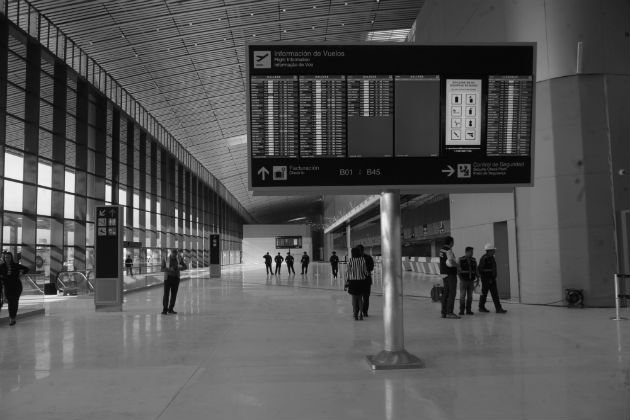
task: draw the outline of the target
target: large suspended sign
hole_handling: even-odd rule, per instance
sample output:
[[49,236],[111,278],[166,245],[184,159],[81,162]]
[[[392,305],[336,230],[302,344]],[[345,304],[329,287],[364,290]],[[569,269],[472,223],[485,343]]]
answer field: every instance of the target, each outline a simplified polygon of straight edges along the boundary
[[535,44],[526,43],[499,45],[435,46],[373,43],[338,45],[273,43],[248,45],[247,92],[249,174],[250,189],[260,194],[301,193],[311,190],[381,190],[385,188],[408,190],[439,190],[450,187],[532,185],[532,134],[535,69]]

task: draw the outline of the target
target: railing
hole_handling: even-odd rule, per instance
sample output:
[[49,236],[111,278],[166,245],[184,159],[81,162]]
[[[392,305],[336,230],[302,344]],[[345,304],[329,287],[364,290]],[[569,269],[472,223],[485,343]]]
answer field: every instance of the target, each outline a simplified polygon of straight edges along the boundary
[[626,293],[620,293],[620,279],[630,279],[630,274],[620,274],[618,273],[614,275],[615,302],[616,315],[612,320],[620,321],[621,320],[626,320],[628,319],[620,316],[620,308],[622,299],[630,299],[630,294]]
[[63,271],[58,274],[56,278],[57,289],[65,296],[72,295],[91,296],[94,292],[94,286],[92,282],[88,280],[87,276],[83,272],[77,271]]

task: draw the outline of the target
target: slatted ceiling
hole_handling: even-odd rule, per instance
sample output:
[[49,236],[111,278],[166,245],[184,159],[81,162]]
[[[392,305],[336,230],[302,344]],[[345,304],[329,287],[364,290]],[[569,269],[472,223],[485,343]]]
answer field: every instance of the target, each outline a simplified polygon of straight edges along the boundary
[[275,218],[275,209],[288,207],[307,208],[315,202],[313,196],[285,197],[253,197],[247,190],[246,144],[228,146],[225,139],[246,133],[245,108],[245,42],[278,40],[349,41],[364,40],[368,31],[410,27],[424,2],[417,0],[347,0],[348,5],[342,0],[68,0],[35,0],[31,2],[73,39],[169,130],[195,157],[221,180],[225,186],[254,216]]

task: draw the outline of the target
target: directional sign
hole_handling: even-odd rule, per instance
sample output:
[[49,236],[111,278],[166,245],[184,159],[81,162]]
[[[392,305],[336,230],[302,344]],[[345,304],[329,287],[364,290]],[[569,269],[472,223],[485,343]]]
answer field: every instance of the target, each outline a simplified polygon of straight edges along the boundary
[[319,192],[345,190],[378,191],[388,187],[406,190],[438,190],[451,186],[498,186],[531,185],[533,115],[535,72],[535,43],[430,46],[407,44],[370,43],[352,44],[268,43],[247,45],[247,87],[249,186],[256,194]]
[[258,171],[258,173],[263,181],[265,181],[266,177],[269,175],[269,171],[264,167],[261,167]]
[[446,173],[448,177],[452,176],[455,172],[455,169],[450,165],[448,165],[447,168],[442,170],[442,173]]

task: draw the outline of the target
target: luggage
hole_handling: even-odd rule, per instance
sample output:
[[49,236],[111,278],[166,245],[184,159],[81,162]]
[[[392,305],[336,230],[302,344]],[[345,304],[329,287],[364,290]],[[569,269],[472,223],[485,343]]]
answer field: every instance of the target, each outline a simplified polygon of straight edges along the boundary
[[431,298],[433,302],[440,302],[444,293],[444,287],[438,284],[437,284],[432,287],[431,292]]

